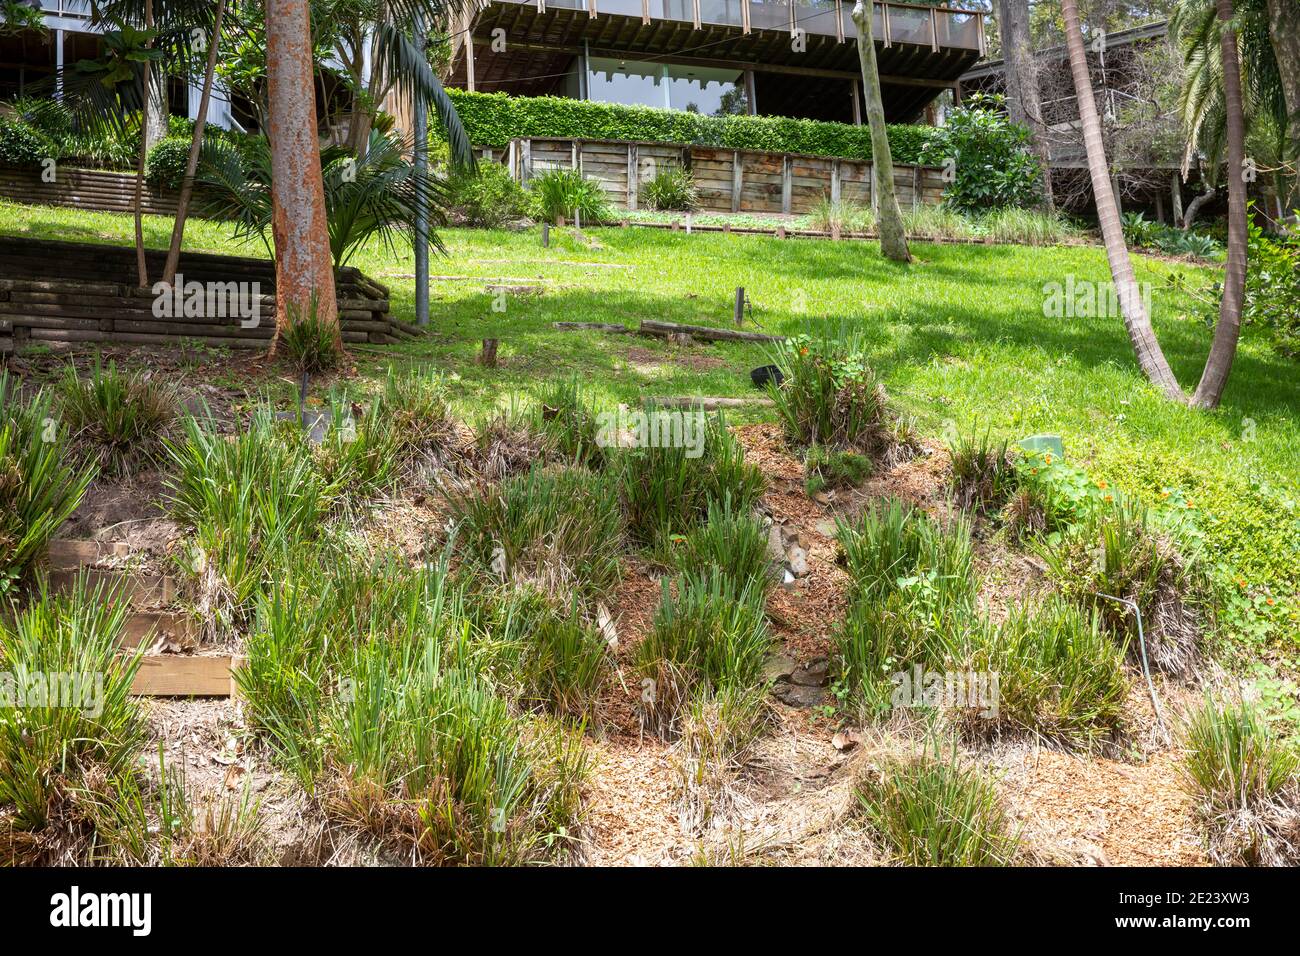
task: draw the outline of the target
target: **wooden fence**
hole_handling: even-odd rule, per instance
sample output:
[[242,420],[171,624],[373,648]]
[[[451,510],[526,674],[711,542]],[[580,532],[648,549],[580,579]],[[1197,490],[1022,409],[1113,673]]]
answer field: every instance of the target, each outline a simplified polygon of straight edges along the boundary
[[[134,212],[134,193],[136,177],[135,173],[59,166],[52,167],[53,181],[45,181],[42,168],[36,167],[0,166],[0,196],[22,203],[58,206],[119,213]],[[174,216],[176,212],[176,193],[156,189],[145,185],[142,198],[143,211],[147,214]]]
[[[501,158],[514,178],[524,183],[551,168],[577,169],[598,182],[616,206],[635,211],[641,203],[641,187],[665,168],[682,167],[693,175],[703,211],[778,214],[805,214],[822,198],[874,206],[871,162],[843,158],[635,141],[527,137],[513,139]],[[894,166],[894,180],[899,202],[904,208],[940,204],[945,186],[940,167],[899,164]]]

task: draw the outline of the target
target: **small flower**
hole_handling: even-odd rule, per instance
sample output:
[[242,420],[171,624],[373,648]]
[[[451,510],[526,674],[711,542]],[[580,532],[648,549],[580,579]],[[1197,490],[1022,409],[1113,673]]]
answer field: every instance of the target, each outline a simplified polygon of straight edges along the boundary
[[1244,590],[1247,586],[1247,581],[1243,578],[1238,578],[1237,583],[1240,588]]
[[1114,498],[1112,494],[1108,493],[1103,496],[1103,500],[1108,503],[1113,502]]
[[1269,606],[1275,606],[1275,600],[1271,597],[1265,599],[1265,603]]
[[1190,510],[1195,507],[1193,503],[1189,500],[1190,501],[1185,502],[1185,508]]
[[1107,482],[1103,479],[1101,479],[1096,482],[1096,486],[1101,490],[1105,490],[1108,486]]
[[1163,500],[1170,497],[1170,492],[1167,490],[1163,490],[1159,493],[1159,497]]
[[1051,464],[1053,459],[1051,453],[1049,452],[1045,454],[1045,463],[1049,465]]

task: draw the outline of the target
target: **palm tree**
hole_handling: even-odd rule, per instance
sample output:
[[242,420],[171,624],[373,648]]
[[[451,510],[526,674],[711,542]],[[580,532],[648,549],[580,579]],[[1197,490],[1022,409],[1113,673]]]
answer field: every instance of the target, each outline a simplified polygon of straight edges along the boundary
[[1219,316],[1210,353],[1192,401],[1196,407],[1213,408],[1218,406],[1234,361],[1238,342],[1246,273],[1247,234],[1245,184],[1244,114],[1237,37],[1233,24],[1233,0],[1216,0],[1217,19],[1219,24],[1225,128],[1227,145],[1228,215],[1227,261]]
[[1082,36],[1076,0],[1062,0],[1062,10],[1067,47],[1099,222],[1115,289],[1126,327],[1140,366],[1147,378],[1162,389],[1166,396],[1182,403],[1187,400],[1161,349],[1138,287],[1124,238],[1110,177]]
[[858,34],[857,44],[863,81],[865,106],[871,136],[874,194],[877,199],[877,218],[882,256],[894,261],[907,262],[911,260],[901,213],[894,186],[892,155],[889,143],[883,108],[883,101],[874,45],[872,3],[868,0],[856,0],[852,15]]
[[335,348],[342,350],[324,194],[316,116],[312,37],[308,0],[266,0],[268,126],[271,174],[270,195],[276,255],[276,315],[277,333],[272,345],[272,355],[296,316],[312,315],[319,321],[335,328]]

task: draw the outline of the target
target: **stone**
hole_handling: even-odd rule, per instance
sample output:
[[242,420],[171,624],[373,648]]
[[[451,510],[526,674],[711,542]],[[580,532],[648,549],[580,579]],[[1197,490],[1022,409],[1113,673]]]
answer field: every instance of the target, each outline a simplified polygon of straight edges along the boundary
[[791,676],[797,669],[797,663],[791,658],[782,654],[772,654],[765,661],[763,675],[765,680],[772,681],[789,680]]
[[772,691],[777,699],[791,707],[804,708],[810,708],[822,705],[826,701],[827,695],[825,689],[818,687],[812,687],[795,684],[780,684]]
[[798,545],[794,545],[789,549],[788,556],[788,565],[791,572],[794,576],[799,577],[806,576],[809,572],[809,567],[806,552],[804,548]]
[[824,657],[809,662],[806,666],[795,670],[791,676],[792,683],[806,686],[825,686],[828,682],[829,663]]

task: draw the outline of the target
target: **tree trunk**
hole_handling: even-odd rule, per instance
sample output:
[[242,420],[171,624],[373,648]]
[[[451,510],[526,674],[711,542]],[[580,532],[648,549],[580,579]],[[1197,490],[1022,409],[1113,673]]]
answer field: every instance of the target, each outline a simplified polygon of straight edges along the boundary
[[1204,192],[1194,198],[1188,206],[1183,218],[1182,228],[1184,232],[1189,231],[1196,219],[1201,208],[1216,195],[1216,188],[1207,184]]
[[214,16],[214,30],[210,38],[201,97],[191,141],[184,178],[181,186],[170,244],[162,281],[170,286],[175,280],[189,207],[194,187],[194,181],[202,145],[213,86],[226,0],[217,0]]
[[[1300,4],[1293,0],[1267,0],[1270,40],[1280,76],[1285,106],[1289,119],[1286,138],[1290,153],[1283,158],[1294,162],[1300,158]],[[1293,175],[1288,186],[1289,195],[1281,197],[1289,214],[1298,198],[1300,176]]]
[[319,320],[335,325],[337,347],[341,350],[337,308],[320,158],[308,0],[266,0],[269,141],[272,155],[272,225],[276,251],[276,337],[272,343],[273,354],[288,326],[314,308]]
[[[142,219],[143,191],[149,145],[148,131],[151,93],[151,61],[145,60],[142,65],[140,148],[139,148],[133,199],[134,227],[138,281],[139,288],[149,288],[147,261],[144,244]],[[152,29],[154,24],[152,0],[145,0],[145,29]],[[152,40],[145,45],[152,49]]]
[[1062,9],[1068,52],[1090,173],[1101,230],[1116,294],[1127,330],[1141,368],[1150,381],[1157,385],[1173,400],[1185,402],[1186,398],[1161,350],[1137,284],[1123,235],[1110,177],[1082,36],[1076,0],[1062,0]]
[[1032,145],[1042,168],[1044,204],[1049,211],[1054,207],[1046,124],[1043,119],[1037,67],[1033,55],[1029,24],[1028,0],[998,0],[998,23],[1005,74],[1008,115],[1012,122],[1025,126],[1030,132]]
[[145,134],[150,149],[168,135],[169,126],[168,122],[167,79],[165,72],[160,69],[153,72],[149,104],[149,108],[146,112]]
[[1220,22],[1227,149],[1228,227],[1225,277],[1219,317],[1209,355],[1200,381],[1192,397],[1192,405],[1203,408],[1216,408],[1219,404],[1234,361],[1239,338],[1247,263],[1246,187],[1244,180],[1245,147],[1244,116],[1236,33],[1232,26],[1233,0],[1216,0],[1217,17]]
[[857,27],[859,59],[863,81],[865,105],[872,145],[873,188],[877,201],[877,223],[882,255],[892,261],[907,262],[911,259],[907,244],[904,226],[894,187],[892,154],[889,145],[883,107],[881,88],[874,45],[872,3],[857,0],[851,16]]

